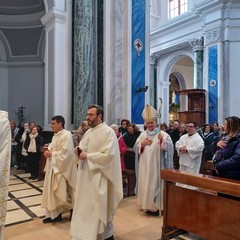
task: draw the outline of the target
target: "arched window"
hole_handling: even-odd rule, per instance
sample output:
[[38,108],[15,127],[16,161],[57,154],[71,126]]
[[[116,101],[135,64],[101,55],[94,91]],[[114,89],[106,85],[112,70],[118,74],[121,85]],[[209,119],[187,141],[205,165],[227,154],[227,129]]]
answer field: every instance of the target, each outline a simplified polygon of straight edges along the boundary
[[171,19],[184,13],[188,11],[188,0],[169,0],[169,19]]

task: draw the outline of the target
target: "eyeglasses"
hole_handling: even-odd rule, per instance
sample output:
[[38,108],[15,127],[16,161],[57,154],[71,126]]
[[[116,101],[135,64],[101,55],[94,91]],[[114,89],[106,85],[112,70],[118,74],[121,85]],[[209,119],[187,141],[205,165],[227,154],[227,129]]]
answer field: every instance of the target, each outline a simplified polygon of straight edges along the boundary
[[93,116],[97,114],[89,113],[88,112],[87,116]]

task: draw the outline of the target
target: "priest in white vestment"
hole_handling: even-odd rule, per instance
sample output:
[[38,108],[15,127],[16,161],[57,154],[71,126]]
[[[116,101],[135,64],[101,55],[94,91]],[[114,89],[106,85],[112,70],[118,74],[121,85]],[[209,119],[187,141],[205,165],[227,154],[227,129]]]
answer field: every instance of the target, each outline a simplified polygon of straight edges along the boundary
[[71,232],[72,240],[88,240],[105,239],[112,240],[114,239],[113,235],[114,233],[112,221],[117,207],[123,197],[121,166],[120,155],[118,143],[116,135],[112,128],[102,122],[104,113],[102,107],[98,105],[93,105],[88,107],[87,120],[90,128],[84,135],[79,146],[79,161],[75,200],[71,225]]
[[11,151],[11,132],[10,123],[8,119],[8,113],[0,110],[0,240],[4,240],[4,230],[5,220],[7,212],[7,202],[8,192],[9,178],[10,173]]
[[136,142],[137,150],[136,154],[139,155],[136,159],[137,185],[136,189],[137,199],[137,205],[140,210],[142,210],[149,215],[157,216],[161,214],[161,210],[163,209],[163,181],[161,180],[160,169],[173,168],[173,144],[171,138],[167,133],[163,131],[159,131],[156,127],[156,121],[158,113],[154,108],[149,105],[147,105],[143,111],[142,116],[144,120],[147,127],[147,130],[141,133]]
[[[196,130],[197,124],[194,122],[189,122],[187,125],[187,133],[181,136],[179,140],[177,141],[175,145],[179,158],[179,166],[180,164],[179,170],[181,171],[198,174],[199,173],[202,159],[202,155],[204,147],[204,142],[200,135],[198,134],[197,129]],[[195,187],[190,186],[178,183],[177,185],[191,189],[195,189]]]
[[47,223],[58,222],[62,220],[62,212],[70,210],[73,208],[74,192],[76,182],[77,170],[75,163],[75,158],[73,141],[71,132],[64,129],[65,119],[59,115],[52,118],[51,125],[54,135],[52,141],[49,145],[47,150],[44,153],[44,155],[47,159],[45,169],[46,172],[45,175],[43,191],[42,207],[46,209],[46,217],[43,221],[43,223]]

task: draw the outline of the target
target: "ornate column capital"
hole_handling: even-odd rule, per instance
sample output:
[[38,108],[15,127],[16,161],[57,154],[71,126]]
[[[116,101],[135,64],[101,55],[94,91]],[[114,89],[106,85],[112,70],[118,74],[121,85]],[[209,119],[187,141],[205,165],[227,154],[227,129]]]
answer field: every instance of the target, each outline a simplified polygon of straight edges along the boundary
[[197,51],[203,51],[204,45],[204,41],[203,37],[199,37],[201,38],[195,38],[189,41],[189,43],[192,47],[194,52]]
[[159,57],[156,55],[150,55],[150,65],[156,65],[158,61]]

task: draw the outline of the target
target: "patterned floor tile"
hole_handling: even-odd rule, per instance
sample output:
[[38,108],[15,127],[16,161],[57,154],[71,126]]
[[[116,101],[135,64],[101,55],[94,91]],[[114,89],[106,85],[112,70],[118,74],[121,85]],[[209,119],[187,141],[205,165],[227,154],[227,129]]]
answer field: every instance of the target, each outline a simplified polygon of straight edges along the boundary
[[29,208],[36,216],[40,217],[44,217],[46,214],[46,210],[44,209],[39,205],[40,206],[29,207]]
[[8,225],[8,224],[24,222],[33,218],[29,216],[24,210],[20,209],[18,210],[12,211],[8,211],[7,213],[6,220],[5,224]]
[[15,209],[20,209],[20,207],[17,203],[16,205],[16,202],[12,200],[8,200],[10,201],[7,201],[7,207],[8,211]]
[[19,184],[11,185],[9,187],[9,191],[12,192],[18,190],[22,190],[31,188],[32,187],[25,183],[21,183],[23,184]]
[[40,205],[42,200],[42,195],[39,195],[35,196],[30,196],[25,198],[17,199],[26,206],[29,206]]
[[12,192],[11,193],[15,198],[19,198],[32,196],[34,195],[38,195],[42,194],[38,191],[34,189],[26,189],[28,190],[24,190]]

